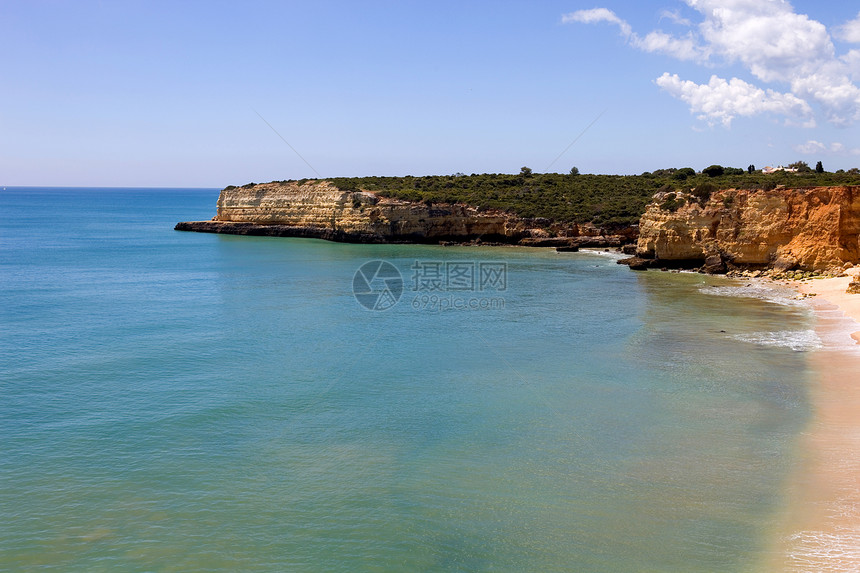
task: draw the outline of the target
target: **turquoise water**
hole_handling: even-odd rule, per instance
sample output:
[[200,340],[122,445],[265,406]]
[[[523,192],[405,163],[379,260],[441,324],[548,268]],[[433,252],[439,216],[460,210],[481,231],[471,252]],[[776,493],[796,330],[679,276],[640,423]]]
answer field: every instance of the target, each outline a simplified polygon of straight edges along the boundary
[[[806,309],[698,275],[630,272],[605,255],[524,249],[340,244],[312,240],[240,237],[174,232],[174,222],[211,218],[217,190],[8,189],[0,192],[0,551],[0,569],[83,571],[749,571],[764,557],[780,510],[797,438],[810,413],[806,395],[810,318]],[[415,262],[506,263],[506,288],[453,294],[489,301],[486,308],[437,311],[411,285]],[[384,312],[366,310],[353,297],[353,277],[363,262],[386,259],[401,271],[406,289],[397,304]]]

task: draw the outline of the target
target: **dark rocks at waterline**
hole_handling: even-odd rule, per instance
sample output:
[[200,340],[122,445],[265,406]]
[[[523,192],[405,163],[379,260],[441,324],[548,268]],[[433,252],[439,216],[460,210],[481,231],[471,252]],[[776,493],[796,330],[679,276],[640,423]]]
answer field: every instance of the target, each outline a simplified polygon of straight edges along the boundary
[[635,256],[633,257],[618,260],[617,264],[627,265],[631,270],[638,271],[643,271],[654,267],[654,260]]
[[555,237],[530,237],[519,240],[517,244],[521,246],[538,247],[553,247],[557,249],[608,248],[620,248],[628,243],[631,239],[625,235],[601,235],[597,236]]
[[534,247],[552,247],[575,252],[580,248],[607,248],[618,247],[630,240],[626,235],[563,237],[514,237],[481,235],[441,237],[427,237],[415,234],[407,235],[383,236],[372,233],[350,231],[321,227],[294,226],[281,224],[266,224],[246,222],[208,221],[179,222],[175,225],[174,230],[223,234],[282,237],[315,238],[338,242],[357,243],[403,243],[457,245],[514,245]]
[[517,242],[520,246],[539,247],[555,247],[553,248],[576,246],[575,243],[576,238],[570,237],[526,237]]
[[200,221],[180,222],[175,225],[174,230],[209,233],[239,235],[304,238],[315,238],[338,242],[363,243],[376,243],[387,242],[381,240],[375,234],[348,232],[325,228],[302,227],[274,224],[262,224],[239,222]]
[[670,271],[682,270],[697,271],[709,274],[725,274],[728,268],[720,255],[715,255],[707,258],[704,262],[701,260],[671,260],[648,258],[636,256],[618,260],[616,263],[629,266],[631,270],[640,271],[651,269],[658,269],[662,271]]
[[727,272],[727,267],[722,257],[718,254],[713,254],[706,257],[702,270],[708,274],[723,274]]

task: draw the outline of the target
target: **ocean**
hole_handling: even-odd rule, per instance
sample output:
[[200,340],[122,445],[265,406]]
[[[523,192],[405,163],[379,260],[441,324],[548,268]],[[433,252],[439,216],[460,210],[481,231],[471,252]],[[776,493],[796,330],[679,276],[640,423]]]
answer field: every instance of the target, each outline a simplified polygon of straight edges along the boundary
[[810,352],[819,346],[808,307],[775,290],[693,273],[630,272],[606,252],[561,253],[528,248],[342,244],[306,239],[247,237],[176,232],[174,223],[214,216],[216,189],[7,188],[0,193],[0,570],[116,571],[753,571],[767,559],[786,504],[786,483],[798,464],[798,443],[809,414]]

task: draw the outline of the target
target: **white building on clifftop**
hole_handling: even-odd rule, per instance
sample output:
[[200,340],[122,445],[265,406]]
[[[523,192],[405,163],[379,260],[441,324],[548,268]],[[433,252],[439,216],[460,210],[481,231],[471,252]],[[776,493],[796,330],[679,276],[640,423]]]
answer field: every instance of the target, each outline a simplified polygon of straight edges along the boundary
[[771,174],[775,173],[779,171],[783,171],[791,173],[799,172],[797,168],[793,168],[780,166],[776,167],[767,166],[761,170],[763,174]]

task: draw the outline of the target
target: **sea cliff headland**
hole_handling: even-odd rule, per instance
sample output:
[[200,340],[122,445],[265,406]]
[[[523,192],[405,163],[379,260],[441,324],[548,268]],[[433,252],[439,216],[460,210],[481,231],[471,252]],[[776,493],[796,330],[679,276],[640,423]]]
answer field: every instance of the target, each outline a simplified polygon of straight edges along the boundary
[[[357,243],[442,243],[503,244],[552,247],[575,250],[580,247],[618,247],[634,257],[620,261],[635,270],[651,268],[698,269],[708,273],[783,275],[793,273],[839,274],[860,261],[860,185],[805,185],[799,178],[795,186],[775,185],[772,180],[758,181],[755,175],[705,181],[679,186],[653,174],[636,177],[541,175],[494,175],[300,180],[229,186],[221,190],[214,219],[177,223],[176,230],[231,234],[313,238]],[[649,186],[650,203],[639,198]],[[727,183],[744,183],[728,188]]]
[[422,243],[471,242],[559,247],[618,247],[636,240],[636,227],[629,225],[601,227],[588,223],[557,222],[542,218],[525,218],[502,210],[455,203],[438,203],[406,200],[382,196],[368,190],[342,190],[327,180],[309,180],[264,183],[225,188],[220,193],[215,217],[211,221],[181,222],[176,225],[176,230],[249,235],[320,238],[334,241],[364,243]]

